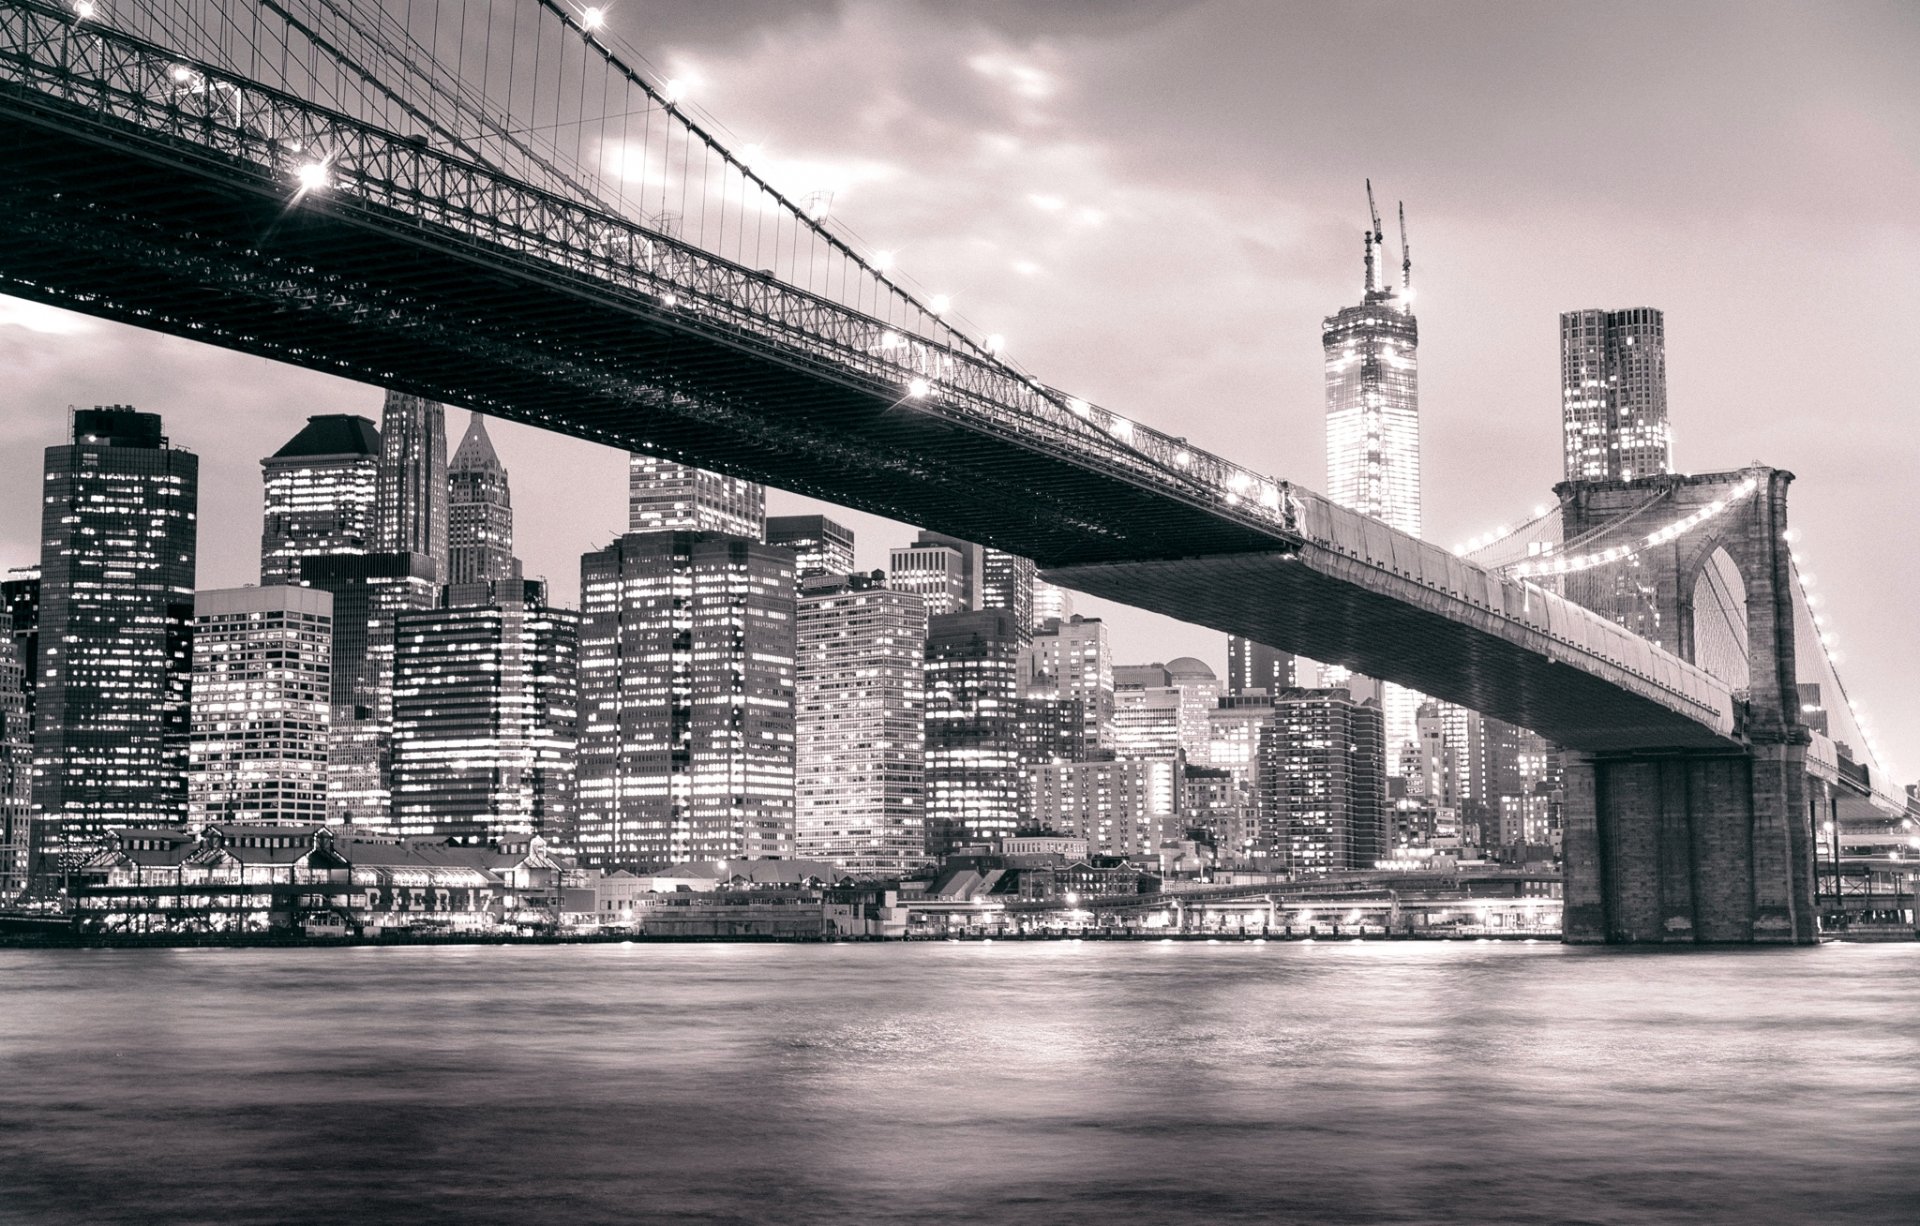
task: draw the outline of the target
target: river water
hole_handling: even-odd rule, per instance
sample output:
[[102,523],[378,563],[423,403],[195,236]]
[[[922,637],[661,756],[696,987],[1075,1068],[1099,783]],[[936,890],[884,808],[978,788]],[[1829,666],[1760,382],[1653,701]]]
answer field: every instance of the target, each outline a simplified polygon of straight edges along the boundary
[[1800,950],[1643,952],[1464,943],[688,945],[0,952],[0,1221],[549,1222],[803,1223],[1920,1222],[1920,945],[1836,945]]

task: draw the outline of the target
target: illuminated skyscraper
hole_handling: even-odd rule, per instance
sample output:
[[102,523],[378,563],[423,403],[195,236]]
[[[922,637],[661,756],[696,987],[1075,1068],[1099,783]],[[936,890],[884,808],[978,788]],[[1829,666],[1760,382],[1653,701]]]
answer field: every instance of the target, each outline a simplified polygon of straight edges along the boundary
[[102,847],[108,825],[174,823],[186,818],[187,717],[195,562],[198,457],[167,443],[159,416],[120,405],[74,412],[71,443],[47,449],[43,495],[39,678],[35,718],[34,871],[60,871]]
[[988,547],[984,552],[979,604],[985,608],[1005,608],[1014,614],[1016,625],[1024,639],[1030,639],[1036,626],[1035,615],[1036,565],[1031,559]]
[[402,611],[432,608],[439,600],[438,566],[430,557],[415,553],[376,553],[311,557],[302,561],[302,581],[333,596],[333,643],[328,771],[329,821],[391,830],[390,789],[394,636],[396,621]]
[[1344,689],[1290,690],[1276,696],[1271,720],[1261,726],[1258,753],[1258,796],[1262,825],[1277,838],[1290,872],[1310,874],[1372,868],[1391,848],[1385,774],[1381,768],[1381,714],[1372,702],[1355,702]]
[[1112,744],[1115,697],[1114,671],[1106,628],[1101,619],[1075,615],[1064,621],[1051,621],[1039,628],[1020,655],[1020,694],[1078,699],[1084,703],[1089,746],[1107,747]]
[[802,581],[797,610],[796,757],[796,851],[799,858],[831,861],[848,873],[897,876],[925,862],[924,741],[925,604],[917,595],[880,586],[869,576],[822,576]]
[[691,532],[630,533],[582,557],[580,663],[579,842],[583,860],[594,867],[647,866],[710,860],[789,858],[793,855],[795,595],[792,552],[741,537]]
[[[1385,265],[1386,249],[1377,212],[1364,236],[1365,276],[1362,302],[1324,319],[1322,335],[1326,382],[1327,494],[1337,503],[1417,537],[1422,534],[1421,458],[1417,376],[1418,327],[1411,309],[1411,262],[1402,208],[1400,286],[1383,267],[1376,277],[1376,259]],[[1388,761],[1413,739],[1419,695],[1390,683],[1381,692]],[[1325,687],[1348,684],[1346,670],[1323,671],[1317,682]]]
[[798,515],[766,518],[766,542],[790,550],[795,553],[797,577],[804,578],[811,575],[845,576],[855,571],[855,537],[853,531],[822,515]]
[[548,606],[544,582],[506,579],[449,588],[443,607],[399,612],[395,628],[392,754],[392,825],[401,834],[472,845],[541,835],[551,844],[570,848],[574,839],[575,764],[578,734],[577,666],[578,614]]
[[513,516],[507,471],[501,463],[488,436],[482,416],[475,412],[449,466],[448,543],[449,568],[447,582],[455,586],[519,580],[520,564],[513,554]]
[[1578,310],[1560,315],[1565,473],[1566,480],[1629,480],[1672,472],[1672,442],[1668,418],[1663,313],[1655,308],[1617,310]]
[[983,569],[983,556],[980,547],[943,535],[923,531],[913,544],[891,549],[887,585],[896,590],[915,593],[923,598],[930,616],[943,616],[973,610],[976,606],[977,583]]
[[1053,620],[1065,621],[1073,617],[1073,599],[1070,591],[1036,577],[1033,582],[1033,604],[1032,623],[1029,634]]
[[926,815],[929,854],[944,855],[956,845],[1013,834],[1019,823],[1020,778],[1018,676],[1021,641],[1011,613],[1003,608],[930,616],[926,644]]
[[435,402],[390,391],[386,395],[380,431],[381,455],[377,471],[374,546],[377,551],[421,554],[435,560],[442,583],[448,572],[448,477],[444,407]]
[[0,904],[12,900],[26,888],[30,841],[32,778],[32,746],[26,693],[29,684],[8,614],[0,611]]
[[1056,762],[1026,766],[1024,786],[1031,824],[1062,835],[1086,839],[1095,854],[1117,856],[1156,856],[1163,841],[1181,835],[1182,764],[1175,752],[1119,759],[1110,753],[1086,762]]
[[732,535],[759,541],[766,539],[765,486],[739,478],[731,477],[645,454],[631,452],[629,462],[629,532],[696,531]]
[[0,583],[0,602],[12,620],[12,637],[24,677],[23,688],[26,712],[30,723],[35,711],[35,692],[38,675],[39,613],[41,589],[41,579],[37,565],[12,569]]
[[273,455],[263,460],[264,513],[261,549],[261,585],[299,583],[303,557],[365,553],[371,548],[375,532],[375,501],[382,439],[370,420],[359,416],[337,414],[310,417],[306,426]]
[[326,822],[331,689],[332,598],[326,591],[298,586],[275,585],[199,592],[195,598],[188,818],[196,827],[221,821],[260,824],[318,824]]
[[1296,686],[1294,653],[1281,651],[1233,634],[1228,641],[1228,667],[1227,692],[1236,695],[1261,690],[1271,694]]

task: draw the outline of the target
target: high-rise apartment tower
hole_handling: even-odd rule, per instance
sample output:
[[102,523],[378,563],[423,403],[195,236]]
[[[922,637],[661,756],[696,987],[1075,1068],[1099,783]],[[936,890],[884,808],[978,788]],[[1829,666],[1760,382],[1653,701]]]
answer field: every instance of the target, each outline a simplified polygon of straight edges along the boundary
[[1621,310],[1583,310],[1561,313],[1560,323],[1565,473],[1566,480],[1629,480],[1672,472],[1672,441],[1668,418],[1663,313],[1655,308]]

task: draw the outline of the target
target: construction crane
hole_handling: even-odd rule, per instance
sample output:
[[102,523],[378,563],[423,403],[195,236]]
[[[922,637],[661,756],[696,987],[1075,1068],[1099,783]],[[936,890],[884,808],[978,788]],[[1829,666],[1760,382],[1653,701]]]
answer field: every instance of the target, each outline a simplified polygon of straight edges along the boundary
[[1374,275],[1374,253],[1377,245],[1384,254],[1384,237],[1379,216],[1372,192],[1370,178],[1365,180],[1369,211],[1371,220],[1371,228],[1364,236],[1366,279],[1366,292],[1371,293],[1378,289]]
[[1398,202],[1399,224],[1402,253],[1403,297],[1410,297],[1411,256],[1407,236],[1404,207],[1404,202]]

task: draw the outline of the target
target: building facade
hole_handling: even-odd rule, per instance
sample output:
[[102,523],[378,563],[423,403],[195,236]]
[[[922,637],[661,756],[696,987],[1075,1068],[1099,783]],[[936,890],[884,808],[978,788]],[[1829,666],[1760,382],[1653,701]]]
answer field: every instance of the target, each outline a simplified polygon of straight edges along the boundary
[[913,593],[922,598],[930,616],[943,616],[971,611],[974,607],[973,565],[978,559],[978,548],[923,532],[915,544],[891,549],[889,558],[888,585],[895,590]]
[[506,579],[450,587],[441,607],[399,612],[395,626],[392,739],[392,827],[401,835],[465,844],[517,843],[537,834],[557,848],[574,845],[578,705],[577,676],[578,614],[549,606],[543,582]]
[[1226,692],[1237,695],[1258,691],[1271,694],[1297,686],[1294,654],[1270,647],[1233,634],[1228,640],[1228,671]]
[[1021,641],[1011,613],[1001,608],[929,617],[926,644],[926,818],[929,855],[940,856],[961,845],[1004,837],[1019,827],[1021,776],[1020,770],[1017,678]]
[[1004,608],[1013,613],[1017,629],[1024,639],[1030,639],[1035,628],[1035,586],[1037,581],[1035,563],[1030,559],[998,549],[986,548],[983,552],[979,604],[985,608]]
[[1372,702],[1355,702],[1345,689],[1289,690],[1275,697],[1272,719],[1260,728],[1257,797],[1262,824],[1281,850],[1287,868],[1298,875],[1368,869],[1387,856],[1392,848],[1379,707]]
[[0,611],[0,906],[12,901],[27,888],[29,855],[31,850],[32,744],[27,695],[30,680],[12,631],[10,615]]
[[189,774],[189,821],[194,828],[221,822],[284,825],[324,824],[327,818],[327,776],[331,709],[332,598],[326,591],[298,586],[280,585],[203,591],[195,597]]
[[1106,627],[1100,619],[1075,615],[1064,621],[1053,620],[1040,627],[1022,650],[1020,660],[1020,682],[1022,694],[1080,699],[1084,707],[1089,743],[1103,748],[1112,744],[1115,697],[1114,670]]
[[381,455],[376,475],[374,550],[382,552],[419,554],[434,559],[438,579],[444,583],[448,568],[448,509],[449,491],[445,407],[435,402],[391,391],[386,394],[380,431]]
[[795,592],[792,553],[747,538],[695,532],[631,533],[582,558],[580,797],[580,851],[592,867],[651,866],[705,860],[788,858],[793,855]]
[[120,405],[74,412],[70,442],[46,451],[40,570],[40,657],[35,719],[33,827],[35,871],[61,872],[103,847],[109,825],[178,823],[186,817],[187,722],[191,663],[190,633],[197,548],[197,456],[168,444],[159,416]]
[[438,563],[423,554],[378,552],[361,555],[335,555],[303,559],[302,582],[330,594],[333,601],[333,647],[328,769],[328,821],[391,831],[391,774],[393,669],[396,621],[403,611],[433,608],[439,602]]
[[306,426],[271,456],[262,460],[264,503],[260,574],[262,585],[299,584],[301,562],[305,557],[365,553],[374,546],[375,506],[382,441],[371,420],[350,414],[310,416]]
[[1668,417],[1663,312],[1645,307],[1620,310],[1579,310],[1560,315],[1564,469],[1566,480],[1629,480],[1672,472],[1672,440]]
[[768,516],[766,522],[766,543],[793,551],[795,555],[796,574],[799,579],[815,575],[845,576],[855,572],[855,536],[852,530],[823,515]]
[[766,534],[765,487],[757,483],[704,470],[689,465],[639,453],[629,453],[629,533],[690,531],[725,534],[762,542]]
[[916,594],[889,589],[866,576],[824,576],[803,581],[797,603],[795,821],[798,858],[833,862],[841,871],[861,875],[898,876],[925,863],[925,604]]
[[513,552],[513,515],[508,473],[496,454],[481,415],[475,412],[449,466],[448,531],[448,585],[469,585],[518,581],[521,567]]
[[1180,805],[1183,787],[1182,765],[1174,753],[1151,756],[1037,764],[1026,767],[1026,791],[1030,798],[1030,824],[1066,836],[1086,839],[1095,854],[1115,856],[1157,856],[1162,843],[1184,833]]

